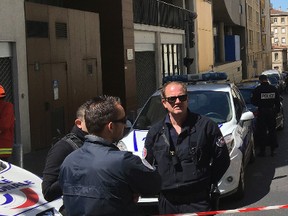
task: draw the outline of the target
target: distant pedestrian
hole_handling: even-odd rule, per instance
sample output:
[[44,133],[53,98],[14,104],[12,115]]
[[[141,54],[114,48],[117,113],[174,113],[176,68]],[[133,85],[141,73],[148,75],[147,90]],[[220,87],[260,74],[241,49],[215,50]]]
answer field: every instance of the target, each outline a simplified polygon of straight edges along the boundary
[[259,143],[260,149],[259,156],[264,157],[266,154],[266,146],[269,145],[271,150],[271,156],[274,156],[274,152],[278,145],[276,130],[276,114],[280,112],[280,98],[278,90],[273,85],[269,84],[268,79],[266,75],[260,75],[259,78],[261,85],[257,87],[253,90],[251,100],[252,104],[258,107],[258,113],[256,125],[256,133],[259,138]]
[[0,87],[0,159],[5,161],[9,161],[8,160],[12,153],[14,138],[14,122],[15,124],[14,109],[13,104],[4,100],[6,96],[6,93],[4,88],[1,84]]
[[138,194],[158,194],[160,187],[160,177],[157,171],[151,167],[146,167],[140,158],[127,151],[120,151],[114,144],[122,138],[126,122],[125,112],[118,99],[111,96],[99,96],[97,100],[88,106],[85,116],[85,121],[89,136],[88,134],[82,147],[76,150],[66,157],[61,167],[59,179],[63,192],[63,198],[65,207],[68,215],[72,216],[87,215],[92,215],[97,216],[101,215],[134,216],[139,214],[136,204]]

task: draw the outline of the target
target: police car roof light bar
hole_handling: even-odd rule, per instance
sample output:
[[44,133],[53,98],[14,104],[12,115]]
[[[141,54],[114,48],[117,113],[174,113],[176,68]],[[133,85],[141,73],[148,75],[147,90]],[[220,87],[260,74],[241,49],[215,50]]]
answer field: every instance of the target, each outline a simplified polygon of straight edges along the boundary
[[214,81],[227,80],[228,77],[226,73],[224,72],[207,72],[205,73],[195,74],[177,75],[167,76],[163,78],[163,84],[165,84],[167,82],[176,81],[189,82],[208,81]]

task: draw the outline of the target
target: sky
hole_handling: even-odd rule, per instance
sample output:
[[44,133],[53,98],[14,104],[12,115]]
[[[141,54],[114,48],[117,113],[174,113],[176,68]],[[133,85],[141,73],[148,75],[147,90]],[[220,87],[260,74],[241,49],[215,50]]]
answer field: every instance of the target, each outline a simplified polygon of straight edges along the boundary
[[270,0],[270,4],[271,2],[273,6],[273,8],[278,10],[281,5],[281,10],[284,11],[288,11],[288,0]]

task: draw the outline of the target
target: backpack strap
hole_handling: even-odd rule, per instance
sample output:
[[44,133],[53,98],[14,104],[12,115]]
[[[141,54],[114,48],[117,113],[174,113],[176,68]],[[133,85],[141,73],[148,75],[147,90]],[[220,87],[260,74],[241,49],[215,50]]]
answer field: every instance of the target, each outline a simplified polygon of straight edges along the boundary
[[83,145],[83,141],[77,137],[74,133],[70,133],[66,135],[61,139],[63,140],[70,144],[74,151],[75,150],[79,148]]

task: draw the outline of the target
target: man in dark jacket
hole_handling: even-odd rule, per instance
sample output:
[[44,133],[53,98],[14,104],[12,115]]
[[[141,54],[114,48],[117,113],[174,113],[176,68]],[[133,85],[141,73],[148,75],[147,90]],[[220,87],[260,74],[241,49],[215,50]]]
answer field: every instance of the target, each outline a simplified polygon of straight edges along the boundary
[[[271,156],[274,156],[274,151],[278,146],[276,130],[276,115],[280,110],[280,98],[279,94],[275,86],[269,84],[268,79],[266,75],[260,75],[259,78],[261,85],[255,88],[252,94],[251,100],[252,104],[258,107],[258,113],[256,125],[256,132],[259,137],[259,141],[260,151],[259,156],[265,156],[265,151],[266,145],[270,145],[271,151]],[[268,135],[267,133],[268,130]]]
[[162,181],[161,191],[159,197],[159,214],[189,213],[212,210],[212,203],[210,195],[212,185],[217,186],[218,182],[229,167],[230,163],[230,159],[227,147],[221,132],[217,124],[208,118],[188,111],[188,100],[186,84],[181,82],[171,82],[164,85],[161,93],[163,106],[167,109],[168,113],[163,121],[159,122],[152,126],[147,135],[145,142],[145,146],[147,154],[146,158],[149,163],[157,165]]
[[59,179],[63,194],[64,204],[68,215],[72,216],[85,215],[92,215],[96,216],[101,215],[116,215],[131,216],[139,215],[135,201],[135,195],[148,193],[151,194],[158,193],[160,188],[160,177],[157,171],[151,167],[146,167],[140,158],[127,151],[120,151],[114,144],[122,138],[126,120],[125,112],[118,99],[111,96],[99,96],[95,102],[89,105],[85,113],[85,122],[89,134],[86,139],[82,147],[76,150],[66,157],[61,167]]
[[47,201],[51,201],[56,199],[62,196],[62,190],[59,184],[58,180],[60,169],[62,163],[68,154],[69,154],[73,151],[83,145],[84,140],[84,136],[88,134],[85,123],[84,116],[87,105],[92,102],[92,99],[86,102],[78,108],[76,115],[75,125],[73,127],[70,133],[65,136],[60,140],[52,146],[47,155],[45,167],[43,173],[42,192],[44,197]]

